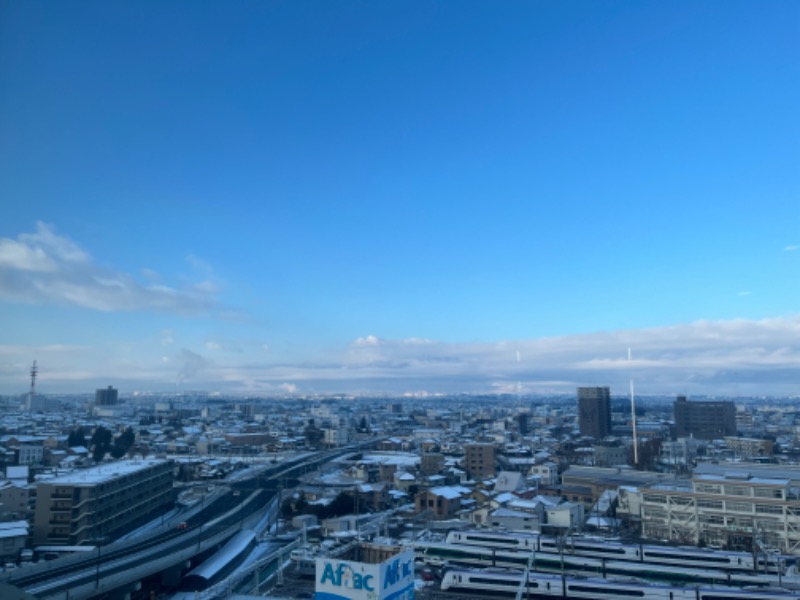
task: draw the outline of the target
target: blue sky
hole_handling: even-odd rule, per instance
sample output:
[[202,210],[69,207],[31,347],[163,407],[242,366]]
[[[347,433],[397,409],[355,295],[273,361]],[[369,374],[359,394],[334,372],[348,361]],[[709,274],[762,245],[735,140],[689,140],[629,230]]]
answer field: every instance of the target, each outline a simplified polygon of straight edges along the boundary
[[39,360],[42,392],[87,391],[113,383],[123,391],[197,389],[257,393],[473,391],[568,391],[581,384],[623,385],[633,373],[643,393],[782,394],[800,391],[800,141],[800,5],[793,1],[747,2],[74,2],[11,1],[0,9],[0,393],[24,392],[30,363]]

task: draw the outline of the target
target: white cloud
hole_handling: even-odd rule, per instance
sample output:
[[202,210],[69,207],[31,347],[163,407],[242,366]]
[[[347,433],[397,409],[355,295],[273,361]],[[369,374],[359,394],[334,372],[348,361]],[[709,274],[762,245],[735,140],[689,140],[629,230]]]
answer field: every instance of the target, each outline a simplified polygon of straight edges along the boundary
[[[800,349],[796,341],[800,332],[800,316],[788,316],[761,320],[704,321],[658,328],[604,332],[509,342],[451,344],[427,340],[425,344],[410,344],[405,340],[387,340],[369,336],[356,339],[344,353],[324,364],[285,366],[264,371],[262,381],[289,380],[319,387],[321,383],[336,387],[363,385],[400,392],[405,384],[451,391],[470,391],[512,389],[519,381],[526,391],[569,391],[579,385],[599,384],[625,386],[632,375],[637,379],[637,388],[644,393],[666,393],[693,388],[709,393],[730,391],[718,387],[733,381],[765,393],[780,387],[781,379],[772,382],[769,375],[793,371],[795,379],[800,376]],[[633,349],[634,360],[626,359],[629,346]]]
[[800,245],[788,245],[784,247],[784,251],[790,251],[788,252],[797,251],[799,248],[800,250]]
[[252,346],[252,343],[246,340],[230,339],[216,336],[212,339],[207,339],[204,344],[208,351],[240,354],[244,352],[244,347]]
[[54,226],[41,222],[37,222],[36,227],[36,233],[28,234],[21,234],[19,237],[20,242],[31,247],[37,247],[42,249],[57,260],[65,262],[76,263],[86,262],[90,260],[90,255],[75,243],[67,238],[56,234]]
[[752,293],[751,291],[739,291],[737,295],[741,297],[749,296],[753,294]]
[[[736,393],[766,395],[797,394],[800,371],[800,314],[759,320],[702,321],[647,329],[611,331],[536,339],[477,343],[448,343],[431,340],[419,343],[366,336],[326,355],[324,359],[281,362],[277,352],[266,355],[261,340],[228,340],[210,337],[204,352],[214,356],[214,360],[186,348],[167,356],[152,339],[141,360],[133,360],[129,348],[82,349],[56,345],[38,347],[0,346],[0,385],[13,394],[24,388],[27,370],[32,360],[38,357],[45,390],[84,390],[123,380],[142,389],[166,390],[177,382],[198,390],[285,394],[291,384],[293,393],[360,392],[474,392],[573,393],[578,385],[610,385],[613,393],[625,393],[630,377],[634,377],[638,394],[702,393],[723,395]],[[160,338],[174,343],[172,330],[163,330]],[[633,360],[628,360],[627,348],[633,350]]]
[[194,352],[184,348],[180,352],[177,359],[183,363],[181,368],[177,376],[178,383],[182,383],[189,380],[193,380],[205,370],[209,363],[204,357]]
[[40,248],[31,247],[25,244],[9,239],[0,239],[0,268],[5,269],[13,269],[21,271],[47,272],[51,272],[57,269],[56,263]]
[[215,296],[218,286],[206,280],[179,288],[153,282],[160,278],[150,269],[141,270],[149,284],[141,283],[128,273],[116,271],[98,265],[86,251],[73,241],[57,233],[51,225],[39,222],[34,233],[23,233],[16,239],[0,238],[0,301],[43,304],[54,303],[75,305],[104,312],[125,311],[154,311],[178,313],[190,313],[207,312],[217,307]]

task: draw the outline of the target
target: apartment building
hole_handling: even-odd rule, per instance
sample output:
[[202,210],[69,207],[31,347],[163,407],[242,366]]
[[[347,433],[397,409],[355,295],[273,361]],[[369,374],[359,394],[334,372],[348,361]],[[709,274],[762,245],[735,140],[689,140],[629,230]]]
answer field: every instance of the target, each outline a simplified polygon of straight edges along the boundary
[[166,510],[173,502],[173,476],[172,463],[164,460],[129,460],[110,462],[41,482],[37,486],[33,539],[34,545],[78,545],[86,543],[98,543],[108,538]]
[[494,477],[496,470],[496,449],[494,444],[488,443],[473,443],[464,445],[464,451],[465,455],[463,467],[470,479],[478,479]]
[[724,438],[725,444],[737,457],[768,457],[772,455],[774,447],[774,441],[770,439],[753,438],[743,437],[733,437],[729,436]]

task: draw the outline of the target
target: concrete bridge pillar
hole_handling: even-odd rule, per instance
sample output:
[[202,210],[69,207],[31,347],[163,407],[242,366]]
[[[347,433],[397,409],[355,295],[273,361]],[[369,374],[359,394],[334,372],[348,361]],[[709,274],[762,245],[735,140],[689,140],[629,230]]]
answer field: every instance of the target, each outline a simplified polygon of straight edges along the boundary
[[186,569],[188,569],[191,563],[187,561],[178,565],[177,565],[164,570],[161,574],[161,581],[164,586],[172,587],[176,586],[180,583],[183,574]]
[[131,600],[131,595],[132,593],[141,589],[141,582],[136,582],[129,585],[114,590],[108,594],[109,600]]

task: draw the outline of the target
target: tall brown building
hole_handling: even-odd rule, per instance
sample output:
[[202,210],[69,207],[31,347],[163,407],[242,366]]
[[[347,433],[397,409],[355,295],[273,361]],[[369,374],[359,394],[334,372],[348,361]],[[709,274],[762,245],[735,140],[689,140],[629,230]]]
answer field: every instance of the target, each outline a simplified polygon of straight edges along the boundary
[[472,443],[464,446],[465,453],[464,468],[467,473],[468,478],[473,479],[489,478],[494,476],[496,472],[495,459],[495,448],[494,444],[488,443]]
[[581,435],[588,436],[601,440],[611,433],[610,387],[579,387],[577,391],[578,401],[578,422]]
[[432,475],[437,474],[444,468],[445,462],[445,458],[443,454],[438,452],[426,452],[421,454],[421,464],[420,469],[423,475]]
[[690,401],[684,396],[678,396],[674,405],[674,413],[677,437],[692,437],[709,440],[722,438],[726,436],[736,436],[737,432],[736,425],[736,413],[734,401]]

